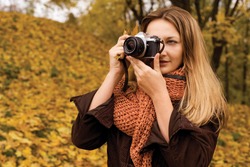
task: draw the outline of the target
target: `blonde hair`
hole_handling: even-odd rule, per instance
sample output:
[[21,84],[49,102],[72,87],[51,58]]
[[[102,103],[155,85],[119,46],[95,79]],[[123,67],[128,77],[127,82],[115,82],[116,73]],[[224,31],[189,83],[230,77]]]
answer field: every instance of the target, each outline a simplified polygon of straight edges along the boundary
[[194,124],[198,126],[202,126],[210,121],[214,121],[215,120],[218,124],[218,130],[224,125],[226,116],[226,102],[223,94],[222,87],[219,80],[212,69],[209,62],[206,49],[204,40],[199,26],[194,18],[186,11],[180,8],[172,6],[170,7],[159,9],[151,13],[144,18],[141,23],[142,31],[146,32],[147,27],[149,23],[153,20],[161,18],[172,23],[175,27],[179,33],[181,38],[183,49],[183,62],[187,83],[184,95],[181,101],[179,111],[188,119]]

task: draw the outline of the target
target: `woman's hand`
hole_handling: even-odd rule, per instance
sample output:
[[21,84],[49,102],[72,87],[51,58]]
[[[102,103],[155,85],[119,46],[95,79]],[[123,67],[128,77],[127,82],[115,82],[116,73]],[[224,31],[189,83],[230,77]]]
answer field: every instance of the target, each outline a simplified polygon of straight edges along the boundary
[[115,87],[122,77],[124,73],[123,64],[119,61],[117,57],[119,55],[124,57],[123,44],[128,35],[122,35],[118,40],[116,45],[112,47],[109,51],[110,61],[110,68],[109,72],[106,76],[102,84],[99,88],[92,100],[89,110],[91,110],[102,104],[108,100],[112,95]]
[[155,97],[156,98],[159,97],[160,94],[164,93],[168,95],[168,92],[166,86],[166,82],[161,72],[159,62],[159,58],[160,54],[156,54],[155,58],[154,59],[154,69],[153,69],[145,64],[141,61],[137,59],[130,56],[127,56],[127,59],[131,64],[134,70],[137,80],[138,86],[146,93],[150,96],[153,101]]
[[118,56],[120,57],[124,57],[124,52],[123,47],[124,41],[130,36],[128,35],[124,35],[120,36],[118,40],[116,45],[115,45],[109,50],[110,62],[110,72],[121,77],[122,77],[124,73],[124,69],[122,68],[124,68],[122,62],[118,60]]
[[160,54],[156,54],[155,58],[154,59],[154,69],[146,65],[141,61],[132,57],[128,56],[127,57],[127,58],[133,67],[137,80],[138,86],[146,93],[150,96],[153,102],[157,119],[158,124],[161,132],[167,143],[168,141],[169,143],[169,124],[171,115],[173,110],[173,106],[167,89],[166,86],[166,82],[163,76],[162,75],[160,68],[159,59]]

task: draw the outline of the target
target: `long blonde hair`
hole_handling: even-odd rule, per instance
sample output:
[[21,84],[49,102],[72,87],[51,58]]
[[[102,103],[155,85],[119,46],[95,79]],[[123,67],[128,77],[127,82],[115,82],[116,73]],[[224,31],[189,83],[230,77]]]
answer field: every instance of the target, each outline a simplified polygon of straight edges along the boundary
[[166,20],[172,23],[180,34],[181,39],[184,52],[183,53],[183,62],[185,73],[187,80],[187,84],[184,95],[181,101],[179,111],[189,119],[193,123],[198,126],[201,126],[215,119],[218,124],[219,129],[224,125],[226,116],[226,102],[223,93],[221,84],[219,80],[213,71],[210,65],[208,58],[204,40],[199,26],[194,18],[186,11],[180,8],[172,6],[173,7],[162,8],[148,14],[142,21],[141,25],[142,31],[146,32],[148,24],[153,20],[161,18]]

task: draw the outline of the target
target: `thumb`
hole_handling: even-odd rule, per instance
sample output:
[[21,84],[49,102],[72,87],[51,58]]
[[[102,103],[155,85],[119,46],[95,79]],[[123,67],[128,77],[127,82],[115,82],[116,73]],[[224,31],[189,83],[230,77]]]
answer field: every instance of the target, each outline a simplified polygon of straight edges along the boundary
[[154,61],[154,70],[158,72],[161,72],[160,68],[160,64],[159,59],[160,55],[158,52],[155,56]]

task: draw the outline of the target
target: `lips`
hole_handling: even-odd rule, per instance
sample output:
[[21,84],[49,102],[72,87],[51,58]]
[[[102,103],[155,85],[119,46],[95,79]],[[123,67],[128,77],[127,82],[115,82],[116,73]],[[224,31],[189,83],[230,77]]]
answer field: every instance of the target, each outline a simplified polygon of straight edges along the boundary
[[160,60],[160,64],[166,64],[170,62],[171,61],[164,60]]

